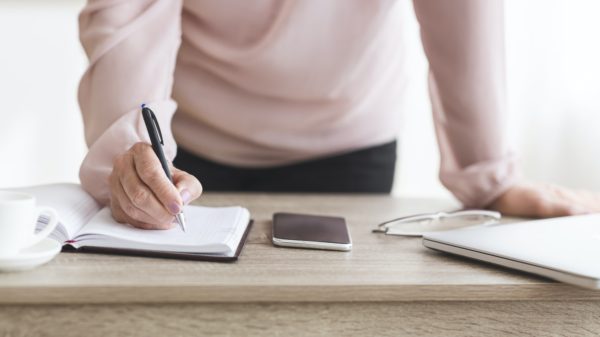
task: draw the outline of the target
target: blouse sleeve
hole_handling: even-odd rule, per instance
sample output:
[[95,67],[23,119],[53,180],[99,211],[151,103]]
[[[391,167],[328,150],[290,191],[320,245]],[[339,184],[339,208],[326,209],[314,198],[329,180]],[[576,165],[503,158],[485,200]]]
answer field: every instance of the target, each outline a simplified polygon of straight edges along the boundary
[[504,28],[503,1],[461,0],[444,1],[430,0],[414,0],[414,6],[421,29],[423,45],[430,65],[429,82],[435,127],[441,156],[440,180],[466,207],[485,207],[503,193],[517,178],[515,159],[508,147],[505,134],[506,123],[505,74]]
[[109,196],[108,177],[111,172],[115,156],[125,152],[135,143],[149,140],[141,115],[140,104],[145,103],[153,109],[161,126],[165,143],[165,151],[169,159],[173,159],[176,149],[170,126],[172,117],[176,109],[176,103],[172,100],[171,95],[176,58],[181,39],[181,12],[182,2],[177,0],[99,0],[87,2],[79,17],[80,40],[90,62],[80,82],[78,98],[85,129],[85,137],[89,150],[80,168],[80,178],[83,188],[101,203],[108,204]]

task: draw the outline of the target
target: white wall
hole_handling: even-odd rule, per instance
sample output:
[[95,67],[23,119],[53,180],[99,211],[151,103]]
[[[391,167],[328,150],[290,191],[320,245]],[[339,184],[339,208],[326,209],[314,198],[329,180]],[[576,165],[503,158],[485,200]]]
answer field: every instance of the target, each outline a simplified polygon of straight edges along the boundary
[[[508,91],[511,116],[510,138],[521,155],[523,170],[527,176],[544,181],[554,181],[570,186],[600,190],[600,162],[597,147],[600,141],[600,21],[595,18],[600,11],[600,2],[593,0],[507,0]],[[81,120],[76,102],[77,83],[86,63],[77,38],[77,15],[83,0],[43,1],[0,1],[0,187],[18,186],[61,181],[77,181],[78,166],[85,153]],[[404,0],[408,20],[405,32],[410,38],[409,63],[414,79],[408,90],[413,100],[401,103],[406,113],[395,192],[404,195],[448,196],[438,181],[437,170],[439,160],[432,125],[426,83],[427,64],[420,45],[417,25],[411,12],[411,3]]]
[[403,38],[407,41],[407,70],[411,72],[411,81],[406,89],[409,100],[399,102],[403,112],[403,123],[399,141],[398,159],[393,194],[411,196],[428,196],[445,197],[451,194],[440,184],[438,176],[439,156],[432,118],[429,97],[427,80],[428,74],[428,64],[421,44],[418,25],[413,10],[412,1],[402,1],[404,24]]
[[507,12],[508,83],[510,108],[512,120],[511,137],[521,155],[524,173],[529,177],[543,181],[551,181],[578,188],[586,188],[600,191],[600,99],[600,22],[597,17],[600,12],[600,2],[595,0],[544,0],[526,1],[508,0]]
[[76,90],[79,78],[85,66],[85,59],[79,44],[77,34],[77,14],[84,1],[5,1],[0,3],[0,187],[8,187],[62,181],[77,181],[78,167],[86,150],[83,139],[82,125],[76,101]]

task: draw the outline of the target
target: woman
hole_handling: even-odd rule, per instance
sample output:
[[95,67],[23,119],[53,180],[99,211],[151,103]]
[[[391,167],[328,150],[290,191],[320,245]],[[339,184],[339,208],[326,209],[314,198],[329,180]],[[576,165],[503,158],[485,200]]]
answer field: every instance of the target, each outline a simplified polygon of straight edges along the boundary
[[[398,2],[385,0],[307,1],[260,0],[235,2],[218,0],[188,1],[161,0],[135,1],[98,1],[90,1],[80,15],[80,38],[91,63],[81,81],[79,95],[89,152],[82,165],[80,175],[83,187],[103,204],[110,204],[115,219],[142,228],[169,228],[180,207],[201,195],[200,179],[206,190],[320,191],[329,192],[390,192],[395,164],[395,140],[401,121],[397,102],[408,99],[403,90],[406,80]],[[453,1],[415,0],[414,5],[430,67],[430,87],[435,125],[441,153],[441,181],[467,207],[488,207],[510,215],[548,217],[596,211],[600,203],[594,195],[548,186],[531,185],[518,179],[515,160],[506,147],[503,132],[505,113],[504,81],[503,6],[502,1],[458,0]],[[175,187],[167,180],[148,143],[139,108],[143,101],[155,111],[163,130],[167,155],[174,163]]]

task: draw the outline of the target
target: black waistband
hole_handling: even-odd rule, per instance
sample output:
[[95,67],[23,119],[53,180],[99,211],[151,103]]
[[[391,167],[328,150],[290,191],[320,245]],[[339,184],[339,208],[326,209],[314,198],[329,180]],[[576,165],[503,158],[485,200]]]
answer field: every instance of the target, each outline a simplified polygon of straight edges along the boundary
[[260,191],[283,192],[351,192],[390,193],[392,186],[396,160],[396,140],[388,143],[346,153],[329,156],[281,166],[264,168],[248,168],[226,165],[197,156],[180,147],[177,156],[174,161],[175,166],[196,176],[201,182],[205,191]]

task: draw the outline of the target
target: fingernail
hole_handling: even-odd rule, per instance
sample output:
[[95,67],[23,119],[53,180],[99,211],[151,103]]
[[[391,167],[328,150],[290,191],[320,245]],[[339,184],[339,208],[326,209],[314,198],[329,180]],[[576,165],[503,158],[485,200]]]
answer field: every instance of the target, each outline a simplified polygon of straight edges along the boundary
[[188,189],[183,189],[185,190],[182,190],[180,195],[181,195],[182,200],[184,204],[188,204],[190,202],[191,198],[191,194]]
[[176,214],[180,213],[180,207],[177,202],[173,202],[168,205],[169,210],[172,214]]

